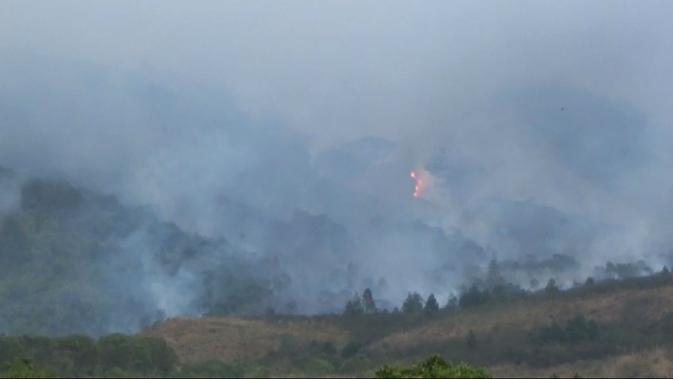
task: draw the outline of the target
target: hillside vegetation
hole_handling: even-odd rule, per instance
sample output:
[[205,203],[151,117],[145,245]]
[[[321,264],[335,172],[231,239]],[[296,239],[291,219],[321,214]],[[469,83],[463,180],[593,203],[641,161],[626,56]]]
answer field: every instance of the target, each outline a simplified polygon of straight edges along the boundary
[[[559,290],[552,286],[536,292],[523,292],[516,296],[495,297],[494,293],[507,293],[501,288],[467,290],[457,299],[440,308],[432,295],[424,301],[418,294],[410,294],[399,311],[377,310],[370,290],[348,302],[342,315],[292,316],[273,314],[254,318],[228,317],[175,318],[156,323],[134,336],[115,334],[95,338],[84,336],[44,337],[32,336],[0,336],[0,377],[43,377],[56,376],[79,377],[235,377],[316,376],[403,377],[407,376],[508,377],[602,377],[664,377],[673,375],[673,276],[666,270],[644,277],[596,282],[592,280],[568,290]],[[472,302],[477,294],[482,301]]]
[[288,317],[277,316],[253,319],[226,318],[172,319],[143,331],[144,335],[164,338],[175,350],[183,363],[218,362],[227,365],[253,362],[278,375],[346,375],[373,376],[375,370],[387,364],[410,364],[435,353],[452,362],[465,362],[486,368],[495,376],[621,376],[669,376],[673,374],[673,285],[670,274],[665,272],[648,277],[584,285],[571,290],[533,295],[506,303],[496,303],[456,309],[445,308],[434,314],[410,314],[385,312],[350,316]]
[[[460,294],[441,305],[435,296],[411,293],[399,308],[376,297],[369,287],[355,296],[325,293],[322,301],[343,312],[301,317],[302,309],[277,297],[289,282],[275,261],[248,256],[224,239],[205,238],[164,222],[147,209],[125,206],[113,197],[81,189],[61,181],[34,179],[18,180],[5,173],[5,185],[16,186],[15,206],[5,209],[0,222],[0,376],[182,376],[205,377],[274,376],[374,376],[377,371],[395,377],[408,372],[426,372],[418,365],[437,354],[437,373],[464,367],[485,368],[494,376],[608,375],[613,376],[673,376],[673,275],[665,268],[658,273],[644,263],[609,263],[595,269],[596,277],[563,289],[551,278],[545,286],[532,285],[527,289],[511,281],[507,274],[517,270],[556,274],[577,269],[574,259],[561,255],[520,263],[492,261]],[[300,217],[295,221],[302,225],[331,224],[321,217]],[[297,229],[304,236],[312,229]],[[110,334],[119,332],[135,333],[139,335]]]
[[256,317],[214,316],[170,319],[154,323],[136,336],[116,334],[96,338],[85,336],[44,337],[34,336],[0,336],[0,377],[38,377],[59,376],[122,377],[127,376],[194,377],[357,376],[401,377],[409,375],[445,375],[511,377],[592,376],[629,377],[673,376],[673,275],[666,269],[646,276],[599,281],[589,280],[568,290],[557,289],[552,281],[542,290],[526,291],[506,283],[470,287],[441,307],[433,295],[425,299],[412,292],[399,309],[391,311],[377,308],[370,289],[348,301],[342,314],[311,316],[294,316],[270,313]]

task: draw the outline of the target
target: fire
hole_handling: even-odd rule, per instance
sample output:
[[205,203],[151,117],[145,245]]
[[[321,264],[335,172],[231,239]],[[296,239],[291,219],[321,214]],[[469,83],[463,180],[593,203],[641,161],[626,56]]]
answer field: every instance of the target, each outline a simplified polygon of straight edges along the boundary
[[415,185],[413,195],[416,198],[420,197],[422,191],[423,185],[423,181],[415,171],[411,171],[410,176],[415,182]]

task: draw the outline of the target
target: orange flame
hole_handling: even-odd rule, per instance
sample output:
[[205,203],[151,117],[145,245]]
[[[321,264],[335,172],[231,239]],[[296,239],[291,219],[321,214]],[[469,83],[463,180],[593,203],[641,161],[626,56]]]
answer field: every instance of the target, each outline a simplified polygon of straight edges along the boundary
[[422,189],[423,181],[415,171],[411,171],[410,176],[415,181],[415,185],[413,195],[416,199],[420,196]]

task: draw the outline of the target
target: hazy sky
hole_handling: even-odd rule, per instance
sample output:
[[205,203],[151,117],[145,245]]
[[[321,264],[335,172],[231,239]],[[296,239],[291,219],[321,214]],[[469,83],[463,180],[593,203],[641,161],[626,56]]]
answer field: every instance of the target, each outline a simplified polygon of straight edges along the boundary
[[276,116],[322,143],[374,134],[428,144],[436,140],[436,129],[451,129],[450,122],[481,106],[488,106],[492,96],[529,86],[544,85],[573,87],[636,105],[658,123],[670,121],[672,91],[670,69],[673,65],[673,4],[669,1],[563,1],[493,1],[489,2],[427,1],[289,1],[267,2],[245,1],[106,1],[4,1],[0,2],[0,46],[6,55],[21,50],[104,65],[110,68],[162,75],[174,80],[205,84],[227,90],[241,107],[262,117]]

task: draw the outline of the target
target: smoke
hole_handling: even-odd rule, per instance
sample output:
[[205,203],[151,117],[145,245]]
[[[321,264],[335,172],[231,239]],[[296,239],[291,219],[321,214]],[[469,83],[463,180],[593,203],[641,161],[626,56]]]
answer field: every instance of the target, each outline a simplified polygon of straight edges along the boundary
[[[0,165],[30,177],[64,178],[77,186],[119,198],[124,207],[146,207],[150,213],[186,232],[211,241],[226,241],[227,248],[197,249],[199,256],[168,271],[160,253],[163,240],[140,224],[114,242],[101,287],[122,291],[124,281],[140,282],[139,300],[170,315],[204,313],[203,298],[227,296],[211,292],[220,285],[214,266],[232,276],[241,267],[239,282],[263,282],[265,301],[245,309],[258,311],[267,306],[299,312],[337,311],[353,292],[371,286],[377,296],[396,304],[411,290],[448,296],[476,275],[494,256],[514,267],[512,277],[524,284],[556,275],[566,283],[584,278],[607,261],[626,262],[641,260],[655,268],[672,262],[673,218],[672,84],[669,66],[673,68],[673,31],[667,16],[673,12],[671,2],[628,3],[475,2],[285,2],[278,4],[247,2],[125,3],[57,2],[6,2],[0,5]],[[20,207],[20,187],[0,170],[0,215]],[[411,170],[422,173],[426,186],[415,199]],[[555,262],[568,258],[578,263],[554,270]]]

